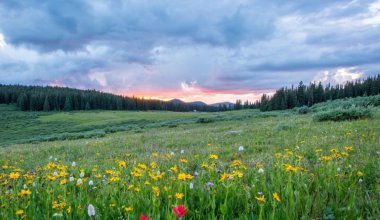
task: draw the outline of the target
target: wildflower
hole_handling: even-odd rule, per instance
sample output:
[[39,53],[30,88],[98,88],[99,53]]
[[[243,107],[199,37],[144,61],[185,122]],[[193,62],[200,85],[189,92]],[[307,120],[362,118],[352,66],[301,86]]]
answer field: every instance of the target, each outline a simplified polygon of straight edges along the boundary
[[244,151],[244,146],[239,146],[238,151],[240,152]]
[[62,179],[59,183],[59,185],[64,185],[68,182],[67,181],[66,179]]
[[25,195],[31,195],[31,191],[29,190],[23,190],[25,189],[21,190],[18,194],[18,197],[21,197]]
[[265,203],[266,199],[265,201],[265,197],[263,194],[262,196],[256,197],[255,197],[257,201],[261,203]]
[[180,153],[183,154],[184,154],[184,150],[181,150]]
[[74,181],[74,177],[71,176],[69,179],[70,182],[73,182]]
[[360,178],[358,182],[361,183],[362,183],[363,180]]
[[221,181],[225,180],[226,179],[233,179],[233,175],[229,173],[223,173],[221,176]]
[[199,176],[199,174],[196,170],[193,175],[195,176]]
[[264,169],[262,168],[261,167],[258,171],[258,173],[264,173]]
[[173,212],[180,220],[187,214],[188,210],[182,205],[178,205],[177,207],[173,207],[172,212],[173,210]]
[[19,178],[20,174],[17,172],[11,172],[9,175],[9,179],[17,180]]
[[189,184],[189,188],[192,189],[194,188],[194,184],[192,182]]
[[297,172],[298,170],[298,168],[288,164],[285,165],[285,170],[288,172]]
[[133,208],[131,207],[125,207],[124,210],[126,213],[133,211]]
[[209,157],[209,159],[212,159],[217,160],[218,159],[218,155],[214,154],[211,154]]
[[160,194],[160,191],[158,187],[154,186],[153,185],[152,189],[156,197],[157,195],[157,198]]
[[88,213],[89,217],[95,216],[95,209],[93,205],[91,204],[89,204],[88,209]]
[[188,180],[190,180],[194,177],[189,174],[183,173],[181,173],[177,175],[179,176],[177,177],[178,179],[183,181]]
[[84,172],[81,172],[80,175],[81,179],[82,178],[85,176]]
[[188,160],[183,158],[183,159],[180,160],[181,163],[187,163],[188,161]]
[[274,194],[273,192],[273,197],[276,201],[280,202],[281,201],[279,195],[275,192]]
[[329,161],[333,159],[332,156],[323,156],[319,159],[325,161]]
[[340,172],[341,170],[342,169],[338,167],[337,170],[337,172]]
[[77,182],[77,186],[79,186],[83,184],[83,182],[81,178],[78,178]]
[[152,169],[156,169],[157,168],[157,164],[155,162],[151,162],[150,165]]
[[142,214],[139,219],[140,220],[148,220],[150,219],[146,216]]
[[182,199],[184,196],[184,194],[182,193],[176,193],[175,196],[177,199]]
[[358,170],[357,175],[358,177],[362,177],[364,175],[363,172],[359,171]]
[[17,210],[16,213],[16,215],[23,215],[24,213],[24,211],[22,210]]
[[90,180],[88,183],[89,186],[93,186],[94,185],[93,180]]
[[207,182],[206,186],[209,187],[213,187],[214,185],[214,183],[209,181],[210,182]]
[[54,173],[53,171],[53,176],[58,176],[58,172],[56,170]]
[[119,160],[117,161],[119,168],[125,168],[126,166],[126,162],[124,161]]
[[[239,171],[233,171],[233,176],[238,176],[236,177],[242,178],[243,177],[243,173]],[[229,176],[229,178],[230,178],[230,177]]]
[[73,161],[71,166],[74,167],[76,167],[76,163],[77,162]]
[[173,156],[174,156],[174,152],[170,152],[170,155]]
[[354,148],[351,146],[347,146],[344,148],[348,151],[350,151]]

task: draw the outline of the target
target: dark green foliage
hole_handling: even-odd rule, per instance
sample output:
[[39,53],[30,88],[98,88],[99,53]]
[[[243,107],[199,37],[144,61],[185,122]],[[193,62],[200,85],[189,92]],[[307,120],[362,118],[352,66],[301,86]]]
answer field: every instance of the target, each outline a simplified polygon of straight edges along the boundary
[[331,86],[330,84],[324,87],[321,83],[310,83],[309,86],[305,86],[301,80],[297,88],[292,87],[290,88],[284,87],[276,91],[272,98],[265,94],[262,96],[261,100],[253,104],[252,108],[258,108],[262,111],[282,110],[289,109],[296,107],[300,107],[305,105],[310,107],[317,103],[319,103],[331,100],[362,96],[372,96],[380,94],[380,75],[373,77],[369,77],[365,80],[359,80],[352,82],[347,82],[346,84],[342,85]]
[[214,119],[210,118],[199,118],[197,121],[197,123],[210,123],[216,121]]
[[50,106],[48,97],[46,96],[43,107],[43,111],[50,111]]
[[298,113],[301,114],[306,114],[310,112],[310,108],[307,106],[303,106],[299,108],[298,109]]
[[351,107],[349,108],[337,108],[325,111],[319,112],[315,114],[314,113],[313,120],[316,121],[334,121],[353,120],[366,118],[370,118],[374,115],[371,108],[361,107]]
[[[231,110],[233,107],[219,106],[220,107],[215,106],[190,104],[183,102],[175,102],[156,100],[148,100],[141,98],[123,96],[91,90],[83,90],[57,87],[53,87],[10,85],[0,85],[0,104],[17,104],[18,108],[23,111],[59,111],[88,110],[143,110],[141,111],[152,110],[179,111],[185,112],[188,111],[205,111],[210,112]],[[248,107],[251,104],[246,103]]]
[[311,107],[312,112],[318,112],[325,111],[336,108],[341,108],[345,109],[353,107],[363,107],[365,108],[373,106],[380,106],[380,95],[376,95],[378,96],[369,96],[363,97],[349,98],[334,100],[316,104]]

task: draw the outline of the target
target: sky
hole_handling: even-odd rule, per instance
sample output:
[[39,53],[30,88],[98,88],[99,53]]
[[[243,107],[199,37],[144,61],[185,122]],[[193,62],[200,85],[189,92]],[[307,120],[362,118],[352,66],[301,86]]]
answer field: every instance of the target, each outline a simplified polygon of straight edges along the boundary
[[177,98],[187,101],[199,100],[208,103],[227,101],[233,102],[237,99],[254,101],[264,93],[272,94],[278,88],[304,82],[340,83],[363,78],[380,73],[380,0],[321,0],[317,1],[301,0],[286,1],[282,0],[217,0],[213,1],[197,0],[74,0],[30,0],[26,1],[12,0],[0,0],[0,84],[11,84],[67,86],[82,89],[94,89],[117,94],[167,100]]

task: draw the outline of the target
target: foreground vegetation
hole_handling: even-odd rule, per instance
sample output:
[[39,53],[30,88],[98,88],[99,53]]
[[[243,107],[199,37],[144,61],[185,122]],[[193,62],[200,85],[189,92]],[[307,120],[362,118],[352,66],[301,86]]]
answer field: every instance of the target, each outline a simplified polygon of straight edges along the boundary
[[[308,114],[298,114],[297,110],[268,113],[260,113],[252,110],[216,115],[187,115],[180,120],[195,120],[190,123],[179,123],[174,126],[144,127],[110,134],[100,138],[95,138],[14,145],[0,149],[0,219],[48,219],[52,218],[77,219],[137,219],[143,214],[151,219],[178,219],[171,209],[182,203],[188,211],[184,219],[378,219],[380,215],[379,199],[380,186],[378,169],[380,149],[380,108],[372,108],[373,114],[371,119],[317,122],[313,120],[314,108]],[[37,117],[40,121],[60,120],[67,121],[66,114],[59,113]],[[109,123],[95,118],[91,126],[99,126]],[[91,123],[82,115],[77,115],[76,122]],[[148,113],[141,112],[132,114],[149,117]],[[178,116],[173,112],[173,119]]]

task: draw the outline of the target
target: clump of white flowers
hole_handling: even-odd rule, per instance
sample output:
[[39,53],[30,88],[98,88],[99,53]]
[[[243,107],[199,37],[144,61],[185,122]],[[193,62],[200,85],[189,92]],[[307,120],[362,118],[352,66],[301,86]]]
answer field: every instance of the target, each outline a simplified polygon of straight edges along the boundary
[[244,151],[244,146],[239,146],[238,151],[240,152]]
[[89,217],[95,216],[95,207],[91,204],[89,204],[88,209],[88,213]]

